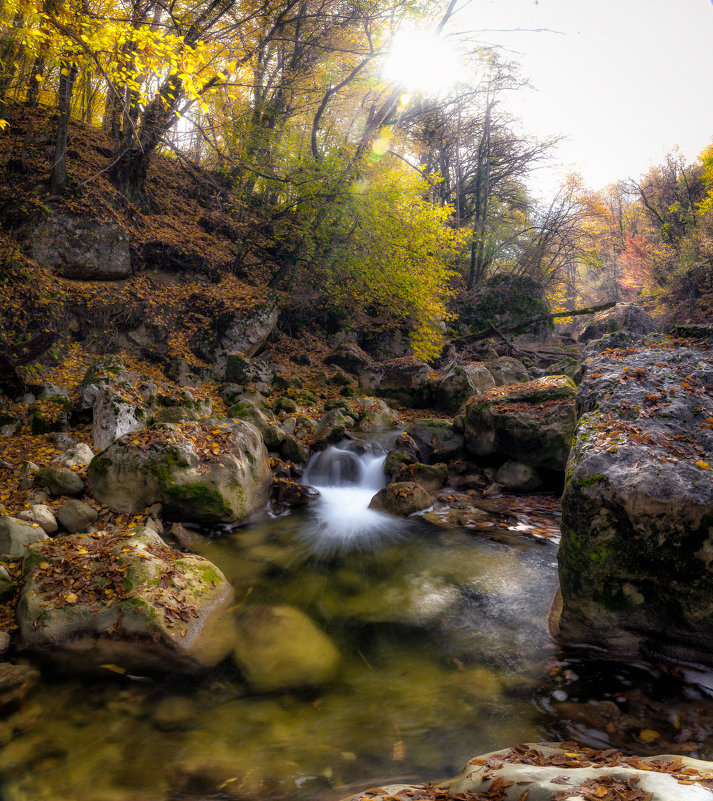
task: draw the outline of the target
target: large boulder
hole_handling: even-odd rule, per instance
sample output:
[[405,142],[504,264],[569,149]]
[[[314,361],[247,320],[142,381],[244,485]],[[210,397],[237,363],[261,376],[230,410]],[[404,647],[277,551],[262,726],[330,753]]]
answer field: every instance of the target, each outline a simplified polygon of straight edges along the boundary
[[[494,324],[501,328],[521,324],[534,317],[546,315],[550,312],[550,306],[543,285],[531,277],[511,274],[496,274],[485,281],[472,298],[461,303],[459,310],[459,322],[468,326],[469,330],[477,332],[485,330]],[[549,335],[553,327],[552,320],[546,319],[532,324],[522,331],[537,335]]]
[[331,680],[336,674],[340,660],[339,651],[329,637],[303,612],[292,606],[244,606],[236,618],[237,634],[233,651],[234,657],[250,687],[256,692],[274,692],[307,687],[317,687]]
[[126,278],[131,275],[132,270],[129,240],[126,231],[115,222],[98,222],[95,218],[74,217],[57,213],[47,217],[27,232],[30,255],[38,264],[63,277],[82,280],[109,280]]
[[213,666],[229,653],[232,642],[218,622],[233,599],[233,591],[220,570],[206,559],[169,548],[156,533],[146,528],[120,533],[77,534],[35,543],[22,563],[25,580],[17,611],[21,647],[74,670],[94,670],[107,663],[129,671],[196,672]]
[[47,538],[45,531],[36,522],[28,522],[7,516],[0,516],[0,554],[13,558],[22,557],[28,546],[36,541]]
[[530,373],[523,363],[516,359],[506,356],[502,356],[494,359],[487,362],[487,368],[493,380],[496,387],[505,386],[518,383],[527,383],[531,378]]
[[465,424],[465,441],[467,449],[478,457],[504,457],[537,467],[560,471],[564,471],[574,434],[576,417],[575,412],[576,385],[566,376],[549,376],[534,381],[497,388],[471,398],[466,407]]
[[334,365],[342,369],[351,374],[358,375],[373,362],[372,358],[354,342],[345,341],[333,349],[324,359],[324,363],[328,365]]
[[429,463],[445,461],[458,457],[462,452],[464,443],[463,436],[455,431],[452,424],[445,420],[423,419],[412,423],[407,427],[406,432],[416,447],[415,455],[420,454],[422,462]]
[[427,407],[432,404],[436,387],[441,377],[431,369],[425,361],[412,357],[403,357],[373,364],[365,369],[359,379],[362,389],[378,396],[394,400],[408,407],[417,408]]
[[579,342],[586,342],[598,339],[607,334],[617,332],[623,332],[634,334],[645,335],[655,330],[656,324],[651,315],[636,305],[624,303],[617,303],[614,307],[597,313],[584,329],[579,337]]
[[104,387],[98,391],[93,406],[93,418],[92,433],[94,449],[100,451],[107,447],[118,438],[130,432],[144,428],[148,422],[146,412],[141,405],[108,387]]
[[269,498],[272,480],[266,450],[259,432],[251,424],[240,421],[218,421],[212,420],[159,427],[130,434],[118,440],[91,461],[88,471],[89,483],[96,499],[119,511],[134,514],[155,503],[163,504],[163,513],[167,518],[206,523],[238,521],[265,505]]
[[388,485],[377,492],[370,502],[369,508],[402,517],[406,517],[429,508],[433,505],[433,499],[424,487],[412,481],[400,481]]
[[713,465],[713,363],[709,341],[687,342],[656,335],[644,339],[616,333],[592,344],[585,352],[586,373],[578,395],[581,417],[568,467],[563,501],[562,536],[558,559],[563,603],[552,619],[553,632],[565,642],[588,642],[628,656],[655,653],[713,664]]
[[358,430],[365,432],[378,431],[393,427],[398,421],[398,416],[390,410],[387,404],[381,399],[365,396],[356,400],[354,404],[356,409],[356,413],[359,417],[357,426]]
[[369,789],[350,797],[347,801],[370,801],[374,798],[387,797],[393,801],[411,801],[415,799],[490,799],[496,801],[547,801],[570,799],[574,801],[604,799],[611,801],[622,799],[649,801],[703,801],[710,796],[710,777],[713,771],[713,763],[674,755],[644,756],[627,756],[614,749],[602,751],[565,743],[522,744],[481,755],[470,760],[461,774],[453,780],[440,782],[438,788],[431,784],[416,785],[394,784]]

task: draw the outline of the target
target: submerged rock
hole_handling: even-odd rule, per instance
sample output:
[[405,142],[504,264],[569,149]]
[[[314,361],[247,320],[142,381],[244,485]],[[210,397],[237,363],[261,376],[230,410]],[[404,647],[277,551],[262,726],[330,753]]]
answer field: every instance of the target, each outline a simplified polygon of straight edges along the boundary
[[713,353],[709,339],[689,344],[659,335],[646,339],[617,334],[598,341],[585,351],[586,373],[578,395],[581,416],[569,464],[562,504],[562,539],[558,557],[563,604],[560,616],[553,615],[554,633],[565,642],[588,642],[626,656],[652,653],[713,664],[713,541],[711,526],[713,518]]
[[233,598],[233,590],[217,567],[200,556],[184,554],[168,547],[155,532],[143,528],[117,534],[73,535],[34,544],[22,564],[25,581],[17,611],[22,648],[39,654],[64,667],[83,671],[94,670],[107,663],[131,671],[195,672],[213,666],[228,653],[232,644],[217,622]]
[[465,443],[469,451],[477,456],[503,456],[532,466],[562,471],[566,464],[575,429],[575,401],[576,387],[570,378],[563,376],[550,376],[526,383],[498,388],[471,398],[466,408],[465,425]]
[[97,500],[117,510],[134,514],[155,503],[162,503],[165,518],[208,523],[239,521],[266,504],[270,494],[272,477],[264,444],[257,430],[250,424],[238,420],[229,422],[208,421],[187,423],[134,433],[120,439],[92,460],[88,472],[89,484]]
[[289,606],[249,606],[242,609],[237,618],[237,635],[233,651],[234,656],[251,688],[258,692],[272,692],[305,687],[317,687],[331,680],[335,675],[339,665],[340,657],[339,651],[329,637],[319,629],[313,621],[300,610]]

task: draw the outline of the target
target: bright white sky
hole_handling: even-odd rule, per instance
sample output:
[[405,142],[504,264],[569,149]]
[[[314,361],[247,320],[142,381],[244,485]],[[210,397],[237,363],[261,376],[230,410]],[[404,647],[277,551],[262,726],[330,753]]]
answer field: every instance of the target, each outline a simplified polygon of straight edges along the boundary
[[[521,117],[524,130],[540,136],[562,135],[568,138],[559,147],[555,168],[561,174],[576,169],[595,190],[619,179],[638,178],[677,144],[688,161],[694,159],[713,137],[713,0],[471,0],[446,28],[551,29],[562,33],[494,32],[479,34],[484,41],[505,45],[511,57],[520,62],[534,89],[519,92],[511,108]],[[549,194],[557,181],[551,169],[534,176],[533,189]]]

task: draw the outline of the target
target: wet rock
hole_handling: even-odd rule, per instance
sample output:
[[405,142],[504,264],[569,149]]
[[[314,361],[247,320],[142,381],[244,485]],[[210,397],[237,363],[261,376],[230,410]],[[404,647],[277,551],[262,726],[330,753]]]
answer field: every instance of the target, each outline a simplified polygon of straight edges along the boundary
[[433,505],[433,498],[422,486],[414,482],[395,482],[380,490],[370,501],[369,508],[402,517],[406,517],[417,512],[427,509]]
[[327,445],[336,443],[344,439],[347,428],[354,424],[353,418],[346,415],[340,409],[335,408],[325,414],[319,421],[314,431],[316,447],[323,447]]
[[9,662],[0,662],[0,712],[5,714],[18,706],[27,695],[40,680],[40,673],[36,668],[25,663],[13,664]]
[[301,484],[288,478],[275,478],[273,482],[273,493],[272,498],[274,503],[285,506],[296,507],[308,505],[319,499],[320,495],[319,491],[313,487]]
[[357,426],[358,430],[364,432],[379,431],[391,428],[398,422],[398,417],[388,406],[384,401],[377,398],[369,397],[365,396],[358,399],[354,404],[358,418],[358,422]]
[[272,692],[305,687],[317,687],[331,680],[336,674],[340,659],[339,651],[333,643],[308,616],[298,609],[288,606],[251,606],[242,608],[237,617],[237,637],[233,654],[250,687],[257,692]]
[[466,407],[465,442],[469,451],[477,456],[503,456],[535,467],[539,466],[553,470],[564,470],[573,438],[575,425],[575,403],[576,385],[565,376],[555,376],[496,389],[471,398]]
[[505,462],[497,471],[495,477],[496,481],[506,489],[515,492],[531,492],[542,486],[542,481],[536,469],[529,465],[510,460]]
[[530,381],[531,377],[526,367],[519,361],[511,357],[507,357],[503,356],[486,362],[488,370],[492,377],[496,387],[506,386],[518,383],[524,383]]
[[82,532],[86,532],[89,528],[98,518],[98,511],[76,499],[72,499],[65,502],[60,508],[57,516],[60,523],[66,531],[71,533]]
[[436,387],[440,381],[440,377],[424,361],[411,357],[404,357],[374,364],[365,369],[360,378],[361,389],[382,397],[390,398],[411,408],[422,408],[432,405]]
[[615,333],[593,343],[584,351],[586,372],[577,397],[581,411],[562,502],[562,540],[558,556],[563,605],[559,619],[553,615],[554,632],[565,642],[588,642],[626,656],[661,653],[673,658],[713,663],[713,540],[710,521],[713,517],[713,484],[710,477],[713,466],[713,360],[709,339],[683,345],[659,334],[644,338]]
[[613,308],[598,312],[578,337],[580,342],[587,342],[598,339],[607,334],[618,332],[625,332],[637,335],[645,335],[655,330],[656,326],[655,322],[649,314],[639,307],[633,304],[623,303],[617,303]]
[[[153,531],[141,529],[97,537],[74,534],[34,545],[23,563],[25,580],[17,615],[22,647],[73,670],[91,671],[103,664],[114,664],[131,671],[196,672],[213,666],[229,652],[232,643],[222,626],[225,611],[234,598],[232,589],[219,569],[203,558],[170,549]],[[112,593],[105,593],[107,574],[119,577]]]
[[443,488],[446,484],[448,479],[448,469],[446,464],[442,463],[432,465],[428,465],[420,463],[415,463],[403,467],[399,474],[399,481],[411,481],[415,482],[421,486],[428,492],[432,494]]
[[77,473],[70,469],[65,467],[47,467],[40,470],[34,475],[35,485],[42,487],[47,487],[50,493],[55,496],[79,496],[83,494],[85,490],[84,480]]
[[443,420],[432,420],[424,419],[412,423],[407,427],[406,432],[416,444],[422,461],[428,463],[453,459],[462,453],[464,445],[463,436],[455,432],[451,424]]
[[31,523],[35,523],[41,527],[47,534],[51,534],[57,531],[58,527],[57,521],[51,508],[44,504],[39,503],[31,505],[28,509],[17,514],[18,519]]
[[149,434],[145,443],[134,444],[134,434],[120,439],[93,460],[88,469],[88,481],[96,499],[117,510],[134,514],[157,502],[163,504],[163,513],[166,518],[198,522],[232,522],[241,520],[266,504],[270,494],[272,478],[265,447],[258,431],[250,424],[236,420],[228,422],[184,423],[180,429],[162,429],[160,436]]
[[41,527],[35,523],[30,523],[7,516],[0,516],[0,555],[5,555],[14,558],[24,556],[27,548],[30,544],[42,539],[46,539],[47,535]]
[[293,462],[302,463],[306,463],[309,457],[309,450],[294,437],[287,435],[280,444],[279,451],[282,458]]

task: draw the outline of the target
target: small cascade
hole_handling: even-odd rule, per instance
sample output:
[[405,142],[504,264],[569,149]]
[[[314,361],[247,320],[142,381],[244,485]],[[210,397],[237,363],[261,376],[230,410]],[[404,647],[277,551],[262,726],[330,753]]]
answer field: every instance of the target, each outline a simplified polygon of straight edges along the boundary
[[303,532],[313,549],[320,551],[341,550],[353,547],[373,547],[374,543],[397,536],[403,521],[368,508],[373,495],[387,483],[384,468],[387,452],[378,446],[356,440],[331,446],[312,457],[305,470],[303,482],[319,490],[321,499],[310,508],[314,523]]

